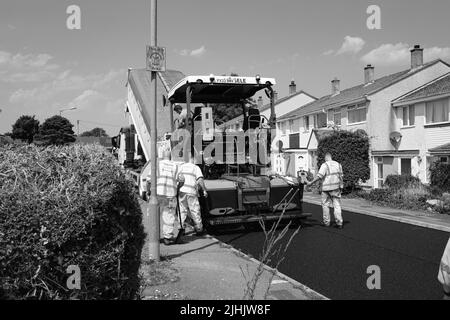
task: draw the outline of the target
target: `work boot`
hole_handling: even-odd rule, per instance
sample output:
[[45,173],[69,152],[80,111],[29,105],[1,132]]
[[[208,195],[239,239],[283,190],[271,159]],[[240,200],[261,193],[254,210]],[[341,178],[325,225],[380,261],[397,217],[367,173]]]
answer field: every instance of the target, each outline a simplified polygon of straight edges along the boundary
[[202,230],[196,231],[195,235],[196,233],[196,236],[202,236],[206,235],[206,230],[204,229],[200,229]]
[[170,246],[175,244],[176,242],[176,240],[172,239],[168,239],[164,238],[163,241],[166,246]]
[[196,233],[196,232],[193,226],[189,225],[190,224],[185,224],[184,231],[184,235],[189,236],[191,236]]

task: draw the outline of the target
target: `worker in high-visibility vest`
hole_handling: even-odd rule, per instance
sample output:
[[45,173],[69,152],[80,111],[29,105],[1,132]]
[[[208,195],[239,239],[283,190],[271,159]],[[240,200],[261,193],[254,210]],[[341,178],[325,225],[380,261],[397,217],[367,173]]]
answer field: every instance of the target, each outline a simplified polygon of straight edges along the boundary
[[321,167],[315,179],[307,183],[308,187],[322,179],[322,199],[323,221],[323,226],[329,227],[331,223],[330,214],[330,208],[334,207],[334,215],[337,229],[343,229],[343,222],[341,206],[341,196],[344,185],[343,180],[343,172],[341,164],[335,161],[333,161],[331,153],[326,153],[325,158],[325,163]]
[[179,174],[184,176],[184,183],[180,190],[179,197],[180,211],[182,223],[184,223],[188,215],[194,223],[194,228],[197,235],[202,235],[204,232],[201,216],[201,212],[199,200],[199,186],[203,192],[203,196],[207,197],[208,195],[206,189],[202,172],[198,166],[194,164],[194,159],[191,157],[189,161],[179,166]]
[[171,245],[176,243],[176,236],[174,233],[174,226],[176,218],[177,200],[177,190],[184,181],[184,177],[178,173],[178,164],[171,160],[171,151],[164,151],[163,156],[163,160],[160,161],[158,165],[157,192],[158,199],[162,213],[163,227],[163,240],[166,245]]
[[444,297],[445,300],[450,300],[450,239],[449,239],[442,258],[441,261],[439,270],[438,277],[439,282],[443,285]]

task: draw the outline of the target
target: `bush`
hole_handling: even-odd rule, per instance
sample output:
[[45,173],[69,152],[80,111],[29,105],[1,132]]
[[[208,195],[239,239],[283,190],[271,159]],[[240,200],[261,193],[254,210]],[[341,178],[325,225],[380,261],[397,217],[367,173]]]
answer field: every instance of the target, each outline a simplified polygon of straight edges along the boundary
[[[133,185],[120,170],[113,157],[99,146],[71,146],[42,148],[31,145],[27,146],[7,146],[0,149],[0,278],[1,282],[0,297],[12,299],[130,299],[138,295],[140,257],[144,239],[141,210],[134,192]],[[81,289],[73,291],[67,290],[66,283],[69,276],[66,272],[69,265],[78,265],[81,270]]]
[[392,207],[401,209],[422,210],[427,210],[427,200],[430,194],[428,188],[424,185],[418,184],[403,187],[384,189],[374,189],[369,192],[362,192],[358,194],[360,197],[379,205]]
[[324,163],[325,154],[329,151],[332,155],[334,160],[342,164],[344,175],[344,187],[347,191],[356,189],[361,181],[363,182],[367,181],[370,177],[369,144],[369,139],[367,135],[364,131],[360,130],[356,132],[340,131],[336,131],[331,134],[324,137],[319,140],[318,151],[318,162],[319,166]]
[[420,179],[409,174],[403,175],[391,175],[387,176],[384,185],[390,189],[397,190],[403,188],[408,188],[422,185]]
[[431,166],[430,170],[431,186],[435,187],[439,189],[444,192],[450,192],[450,164],[442,163],[436,163]]

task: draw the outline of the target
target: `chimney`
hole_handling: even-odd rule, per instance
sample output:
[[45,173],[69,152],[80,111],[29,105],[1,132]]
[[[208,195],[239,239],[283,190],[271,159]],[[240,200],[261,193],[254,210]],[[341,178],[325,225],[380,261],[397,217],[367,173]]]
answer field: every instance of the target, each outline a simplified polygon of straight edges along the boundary
[[365,79],[365,83],[366,85],[374,82],[374,67],[370,64],[366,66],[364,70]]
[[296,85],[294,79],[292,79],[290,84],[289,87],[289,95],[292,95],[296,93]]
[[263,100],[262,96],[259,96],[257,103],[259,109],[261,109],[263,106]]
[[411,68],[414,69],[422,66],[423,64],[423,49],[419,46],[421,45],[415,45],[413,49],[411,51]]
[[276,102],[278,99],[278,92],[276,91],[273,92],[274,96],[274,101]]
[[331,82],[332,84],[332,95],[338,95],[340,92],[340,80],[336,78]]

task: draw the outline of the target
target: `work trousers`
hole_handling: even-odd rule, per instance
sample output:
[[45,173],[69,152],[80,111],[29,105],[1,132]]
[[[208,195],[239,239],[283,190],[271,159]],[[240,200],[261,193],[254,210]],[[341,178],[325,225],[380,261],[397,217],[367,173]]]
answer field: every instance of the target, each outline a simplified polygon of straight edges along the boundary
[[176,216],[176,210],[177,202],[176,197],[166,197],[158,196],[159,205],[163,223],[163,237],[169,240],[173,240],[177,237],[174,232]]
[[341,194],[340,190],[335,190],[331,191],[322,191],[322,199],[323,221],[324,225],[330,225],[331,221],[330,214],[330,208],[334,208],[334,214],[335,220],[337,225],[342,226],[343,222],[341,204]]
[[203,231],[203,226],[201,216],[201,212],[199,200],[197,196],[180,192],[179,197],[180,208],[181,214],[182,223],[186,222],[185,221],[187,216],[188,216],[193,220],[194,224],[195,232],[199,232]]

